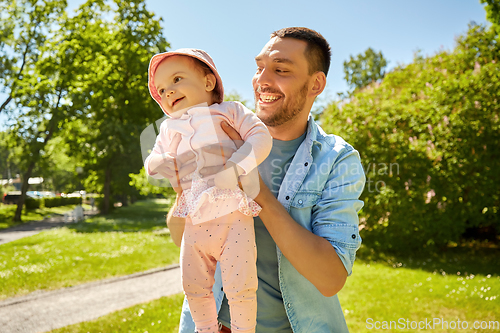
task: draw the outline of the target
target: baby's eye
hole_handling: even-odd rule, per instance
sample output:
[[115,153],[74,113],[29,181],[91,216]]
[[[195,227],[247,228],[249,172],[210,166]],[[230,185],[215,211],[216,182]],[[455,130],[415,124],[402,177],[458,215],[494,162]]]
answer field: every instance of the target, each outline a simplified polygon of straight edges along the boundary
[[161,96],[165,91],[165,89],[161,88],[163,89],[161,89],[158,91]]
[[174,77],[173,83],[174,82],[175,83],[179,82],[182,78],[180,77]]

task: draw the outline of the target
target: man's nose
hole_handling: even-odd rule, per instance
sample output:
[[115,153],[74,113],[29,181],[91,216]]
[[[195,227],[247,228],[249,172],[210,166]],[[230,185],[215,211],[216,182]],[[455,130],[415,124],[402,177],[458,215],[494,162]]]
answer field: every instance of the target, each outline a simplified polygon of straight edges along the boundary
[[254,81],[257,85],[262,86],[270,85],[272,81],[272,79],[270,71],[268,69],[264,69],[258,73],[257,72],[254,76]]

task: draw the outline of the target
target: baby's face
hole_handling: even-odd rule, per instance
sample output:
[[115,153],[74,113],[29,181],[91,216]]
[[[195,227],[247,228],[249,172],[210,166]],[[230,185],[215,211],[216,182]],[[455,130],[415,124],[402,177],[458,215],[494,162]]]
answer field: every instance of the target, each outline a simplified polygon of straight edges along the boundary
[[190,107],[204,103],[211,104],[213,87],[207,84],[207,78],[195,67],[195,63],[189,58],[185,56],[171,56],[161,62],[156,71],[154,77],[154,83],[158,93],[161,97],[161,103],[165,111],[174,118],[180,117]]

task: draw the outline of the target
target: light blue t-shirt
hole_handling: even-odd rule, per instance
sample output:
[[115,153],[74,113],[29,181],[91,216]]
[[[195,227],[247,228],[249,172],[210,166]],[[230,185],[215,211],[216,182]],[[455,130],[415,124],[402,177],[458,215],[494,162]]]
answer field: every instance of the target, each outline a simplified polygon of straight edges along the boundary
[[[257,322],[256,333],[269,333],[292,332],[289,321],[284,308],[282,296],[279,284],[278,269],[278,260],[277,256],[276,245],[260,217],[255,217],[254,221],[257,251],[257,269],[259,282],[257,293]],[[306,136],[306,132],[303,135],[296,139],[289,141],[281,141],[273,138],[273,146],[269,155],[265,161],[258,166],[259,172],[265,184],[272,192],[277,197],[283,179],[298,148]],[[228,301],[226,297],[224,296],[219,314],[219,321],[227,327],[230,327],[230,318]]]

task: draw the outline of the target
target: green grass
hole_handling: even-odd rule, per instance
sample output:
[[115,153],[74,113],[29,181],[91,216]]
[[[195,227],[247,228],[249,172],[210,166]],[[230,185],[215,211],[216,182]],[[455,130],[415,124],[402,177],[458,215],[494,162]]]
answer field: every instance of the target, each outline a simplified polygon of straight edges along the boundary
[[[498,248],[471,248],[465,246],[426,256],[398,258],[375,254],[366,248],[362,248],[351,275],[339,296],[350,332],[414,332],[416,329],[394,329],[401,317],[411,325],[411,321],[432,321],[435,317],[449,322],[468,321],[470,329],[475,320],[484,321],[500,321],[500,252]],[[66,327],[53,332],[164,332],[176,332],[182,301],[181,295],[174,296],[139,305],[104,316],[92,321]],[[371,317],[373,324],[394,321],[392,329],[369,329],[366,322]],[[460,329],[459,332],[491,332],[499,330],[486,330]],[[442,329],[439,324],[431,332],[447,332],[455,330]],[[171,322],[165,323],[166,318],[172,318]],[[140,317],[140,309],[145,310]],[[160,321],[161,326],[156,324]]]
[[125,275],[171,264],[178,261],[179,249],[173,244],[165,224],[165,215],[171,202],[165,199],[140,201],[130,206],[117,209],[107,217],[99,216],[65,227],[47,231],[12,242],[0,245],[0,299],[27,294],[36,290],[51,290],[106,278]]
[[[15,214],[16,209],[18,205],[6,205],[0,203],[0,230],[21,224],[26,222],[42,220],[46,217],[49,217],[56,214],[63,214],[72,210],[77,206],[75,205],[70,205],[58,207],[46,208],[42,208],[30,210],[23,209],[22,218],[23,222],[13,222],[12,220]],[[91,206],[86,204],[82,204],[84,210],[90,210]]]
[[141,333],[146,332],[150,333],[159,332],[177,332],[180,316],[183,298],[183,294],[179,294],[169,297],[163,297],[157,300],[147,303],[138,305],[103,316],[95,320],[72,325],[51,331],[51,332],[56,333],[89,332],[108,332],[112,333],[119,332],[128,332]]
[[[469,330],[460,329],[461,332],[485,332],[489,330],[471,330],[474,321],[500,321],[500,250],[496,248],[471,248],[465,246],[426,256],[398,258],[380,255],[376,256],[365,248],[360,254],[360,259],[356,263],[352,274],[339,296],[349,328],[353,332],[366,332],[379,331],[372,326],[377,320],[380,325],[393,321],[391,331],[405,332],[416,331],[407,325],[416,322],[427,320],[432,323],[434,319],[449,322],[468,321]],[[449,332],[446,327],[437,322],[432,332]],[[399,322],[401,317],[403,325]]]

